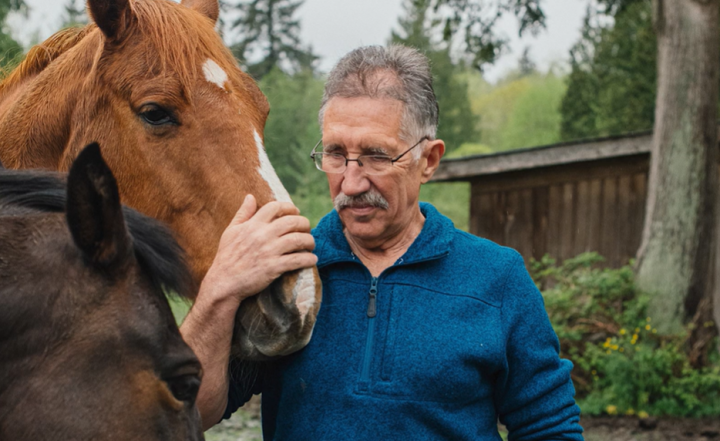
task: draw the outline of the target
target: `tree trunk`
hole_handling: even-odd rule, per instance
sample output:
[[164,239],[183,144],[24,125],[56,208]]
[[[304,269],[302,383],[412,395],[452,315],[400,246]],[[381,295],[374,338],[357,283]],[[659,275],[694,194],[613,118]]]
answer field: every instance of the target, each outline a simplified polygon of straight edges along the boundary
[[695,321],[696,327],[690,342],[691,348],[715,333],[715,325],[711,326],[714,282],[715,207],[718,194],[718,155],[717,106],[720,63],[718,59],[719,46],[719,0],[653,0],[658,42],[658,88],[645,224],[636,266],[638,287],[654,295],[649,308],[653,325],[663,332],[678,332],[687,321]]

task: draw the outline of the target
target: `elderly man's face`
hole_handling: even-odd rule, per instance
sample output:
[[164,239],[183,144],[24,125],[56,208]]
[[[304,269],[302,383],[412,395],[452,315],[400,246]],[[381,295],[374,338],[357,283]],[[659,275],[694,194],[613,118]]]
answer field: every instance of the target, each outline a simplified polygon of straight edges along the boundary
[[[379,246],[387,239],[401,233],[419,212],[417,207],[420,185],[430,177],[422,171],[428,166],[424,156],[416,162],[411,151],[394,164],[385,174],[369,176],[356,162],[350,162],[343,174],[327,174],[331,196],[335,200],[342,194],[351,198],[369,194],[377,197],[368,199],[377,202],[382,197],[387,203],[387,208],[381,208],[380,204],[356,199],[348,206],[337,210],[348,234],[356,238]],[[346,98],[335,97],[328,102],[323,121],[323,144],[326,149],[342,153],[352,159],[364,154],[384,154],[394,158],[412,145],[399,139],[400,127],[404,103],[393,99],[375,99],[366,97]],[[415,149],[423,149],[422,144]]]

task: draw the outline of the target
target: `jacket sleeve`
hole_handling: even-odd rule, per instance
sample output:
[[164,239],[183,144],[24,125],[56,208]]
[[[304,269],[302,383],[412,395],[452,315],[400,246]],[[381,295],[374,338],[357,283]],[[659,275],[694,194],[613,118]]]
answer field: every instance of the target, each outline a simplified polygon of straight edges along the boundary
[[229,419],[235,411],[245,404],[252,396],[262,392],[263,378],[263,372],[266,370],[261,368],[262,363],[256,363],[237,360],[233,360],[229,367],[229,374],[230,378],[228,394],[228,400],[225,412],[222,419]]
[[506,277],[502,309],[504,334],[506,338],[506,349],[505,368],[498,377],[495,390],[495,404],[501,421],[508,429],[510,441],[583,440],[579,419],[580,411],[574,400],[575,391],[570,375],[573,363],[559,358],[559,342],[552,328],[540,293],[526,270],[521,256],[513,251],[512,261]]

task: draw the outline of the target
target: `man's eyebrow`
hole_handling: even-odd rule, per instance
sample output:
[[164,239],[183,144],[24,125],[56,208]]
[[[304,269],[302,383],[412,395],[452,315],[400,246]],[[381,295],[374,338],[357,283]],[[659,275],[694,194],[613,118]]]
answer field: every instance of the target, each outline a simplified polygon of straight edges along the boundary
[[325,146],[324,145],[322,149],[324,152],[328,152],[340,150],[344,150],[344,149],[341,145],[334,143],[332,143]]

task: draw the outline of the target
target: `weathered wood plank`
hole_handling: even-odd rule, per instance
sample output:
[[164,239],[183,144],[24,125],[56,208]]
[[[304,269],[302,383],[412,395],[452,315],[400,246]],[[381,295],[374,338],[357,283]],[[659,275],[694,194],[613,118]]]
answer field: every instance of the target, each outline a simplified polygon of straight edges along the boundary
[[562,196],[563,198],[562,186],[556,185],[549,187],[548,194],[549,194],[548,201],[548,224],[547,247],[547,254],[556,259],[559,259],[561,254],[561,238],[563,203]]
[[549,187],[532,188],[532,207],[533,211],[532,218],[532,256],[538,260],[548,252],[547,245],[549,233]]
[[606,258],[606,264],[614,267],[618,265],[619,257],[616,250],[618,241],[617,232],[617,194],[616,190],[617,184],[617,178],[608,178],[603,180],[602,197],[602,214],[601,237],[601,243],[598,252]]
[[572,183],[567,183],[562,186],[562,205],[560,239],[560,259],[564,260],[573,256],[575,229],[573,228],[575,211],[574,207],[575,199],[575,185]]

